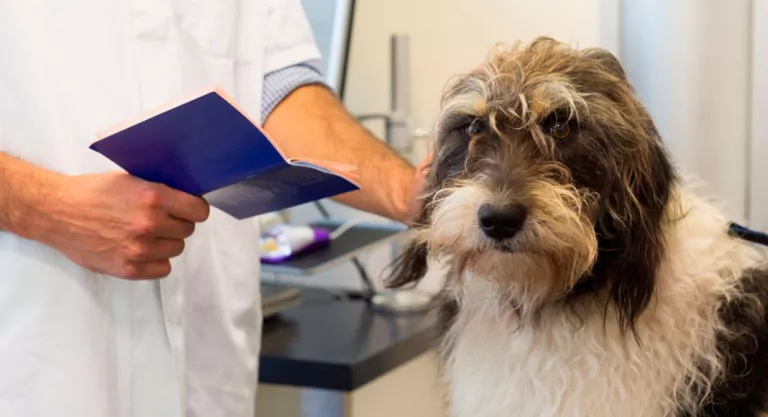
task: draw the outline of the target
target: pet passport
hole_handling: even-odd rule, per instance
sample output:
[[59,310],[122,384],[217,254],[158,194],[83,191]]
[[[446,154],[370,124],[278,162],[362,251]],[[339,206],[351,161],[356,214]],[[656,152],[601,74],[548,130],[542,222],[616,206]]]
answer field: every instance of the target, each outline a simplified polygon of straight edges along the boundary
[[98,139],[89,148],[103,155],[134,176],[205,198],[208,203],[238,219],[243,219],[266,213],[285,209],[360,189],[354,180],[355,168],[343,164],[306,159],[296,155],[285,155],[261,128],[249,118],[225,92],[217,87],[148,114],[98,135]]

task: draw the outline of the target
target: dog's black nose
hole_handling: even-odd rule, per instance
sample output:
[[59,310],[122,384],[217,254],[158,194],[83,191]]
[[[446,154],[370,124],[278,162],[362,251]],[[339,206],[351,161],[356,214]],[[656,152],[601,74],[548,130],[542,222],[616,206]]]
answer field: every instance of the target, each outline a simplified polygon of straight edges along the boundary
[[478,220],[480,227],[487,236],[495,240],[504,240],[512,238],[524,225],[527,215],[527,210],[524,205],[518,204],[502,207],[495,207],[489,204],[483,204],[478,211]]

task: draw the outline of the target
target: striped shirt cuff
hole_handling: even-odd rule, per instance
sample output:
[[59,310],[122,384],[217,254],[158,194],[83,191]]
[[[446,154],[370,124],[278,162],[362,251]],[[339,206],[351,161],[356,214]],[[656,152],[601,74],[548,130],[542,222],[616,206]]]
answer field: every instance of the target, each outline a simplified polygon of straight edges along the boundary
[[327,85],[315,61],[312,61],[294,65],[269,73],[265,76],[262,99],[261,110],[261,116],[263,122],[271,113],[287,96],[298,88],[306,85],[315,84]]

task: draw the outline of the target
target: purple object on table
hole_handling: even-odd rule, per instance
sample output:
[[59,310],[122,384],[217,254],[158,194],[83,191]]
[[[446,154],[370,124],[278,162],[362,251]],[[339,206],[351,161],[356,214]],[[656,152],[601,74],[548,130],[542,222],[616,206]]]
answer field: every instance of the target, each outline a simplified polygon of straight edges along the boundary
[[261,261],[268,264],[277,264],[293,258],[302,254],[316,250],[325,247],[331,243],[331,234],[328,230],[321,228],[305,226],[281,226],[276,228],[262,238]]

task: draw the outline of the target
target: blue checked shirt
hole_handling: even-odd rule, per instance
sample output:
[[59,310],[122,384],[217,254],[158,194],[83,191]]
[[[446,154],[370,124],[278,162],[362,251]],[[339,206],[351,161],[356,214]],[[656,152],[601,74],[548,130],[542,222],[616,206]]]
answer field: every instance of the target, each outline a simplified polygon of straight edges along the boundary
[[290,66],[283,69],[266,74],[264,81],[261,109],[261,120],[264,121],[283,99],[299,87],[312,84],[317,84],[326,85],[325,81],[317,66],[318,62],[312,61]]

